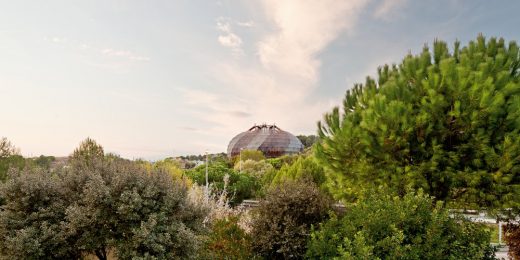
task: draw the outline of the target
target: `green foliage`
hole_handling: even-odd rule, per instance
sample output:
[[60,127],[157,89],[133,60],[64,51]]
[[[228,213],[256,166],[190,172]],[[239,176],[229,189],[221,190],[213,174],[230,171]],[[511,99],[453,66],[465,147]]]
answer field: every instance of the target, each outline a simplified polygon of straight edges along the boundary
[[[233,204],[237,204],[243,201],[244,199],[253,198],[256,191],[258,191],[260,187],[259,181],[253,176],[246,174],[241,174],[231,169],[225,161],[218,161],[214,162],[209,162],[208,167],[208,182],[217,193],[222,193],[224,186],[224,176],[229,174],[229,183],[227,188],[228,194],[232,195],[230,202]],[[202,165],[186,171],[186,175],[196,183],[202,186],[206,185],[206,165]]]
[[[0,182],[4,182],[7,177],[7,173],[10,167],[21,168],[26,164],[23,161],[23,157],[19,155],[19,151],[7,138],[3,137],[0,140]],[[1,197],[0,200],[1,203]]]
[[303,135],[299,135],[297,136],[296,136],[302,143],[304,146],[304,148],[308,148],[310,147],[319,140],[318,136],[314,135],[307,135],[309,136]]
[[55,161],[55,157],[53,156],[48,156],[40,155],[40,156],[32,160],[33,162],[36,166],[46,170],[48,170],[51,168],[51,164]]
[[330,208],[331,202],[313,183],[301,181],[288,181],[268,191],[265,199],[253,213],[252,233],[251,235],[254,239],[253,248],[254,252],[267,259],[275,259],[302,258],[306,251],[306,247],[309,236],[311,225],[315,225],[326,219],[328,212]]
[[238,164],[240,159],[243,161],[249,160],[258,161],[265,160],[265,157],[262,151],[256,150],[243,150],[239,153],[241,154],[234,159],[238,160],[235,162],[235,165]]
[[152,171],[152,169],[157,170],[164,171],[171,175],[171,177],[177,180],[181,180],[189,186],[192,184],[191,179],[190,179],[186,176],[184,171],[181,167],[181,163],[179,160],[172,158],[165,158],[167,159],[160,160],[153,163],[142,161],[138,162],[149,171]]
[[501,39],[490,38],[487,42],[482,35],[462,49],[457,41],[453,50],[449,52],[446,42],[434,41],[432,52],[427,47],[417,56],[407,55],[399,65],[379,67],[377,81],[368,77],[364,85],[359,84],[347,92],[343,104],[343,110],[336,108],[318,124],[320,141],[316,147],[316,155],[322,165],[328,169],[330,180],[329,185],[336,198],[350,199],[360,194],[358,188],[383,185],[402,195],[408,187],[419,188],[441,200],[455,201],[462,207],[511,208],[520,206],[520,80],[518,67],[520,63],[519,48],[515,42],[507,44]]
[[26,160],[23,156],[16,154],[12,155],[8,157],[0,158],[0,182],[5,182],[8,176],[8,172],[11,168],[20,170],[26,166]]
[[253,255],[251,246],[253,242],[251,236],[246,233],[238,224],[239,216],[232,216],[227,218],[217,220],[213,225],[205,245],[206,254],[203,258],[208,259],[251,259]]
[[6,203],[0,212],[0,251],[9,258],[26,259],[58,258],[65,259],[78,259],[83,253],[91,253],[105,260],[108,251],[112,248],[120,259],[139,258],[158,258],[167,259],[180,258],[184,259],[195,258],[199,248],[198,235],[201,231],[204,212],[188,203],[186,187],[182,184],[173,180],[170,175],[163,171],[147,171],[141,167],[125,160],[102,161],[96,160],[88,164],[76,165],[55,173],[28,168],[19,173],[14,173],[6,184],[2,185],[0,194],[6,198]]
[[272,165],[275,169],[279,169],[286,164],[291,164],[299,158],[299,156],[297,155],[285,155],[280,157],[274,158],[269,158],[265,160],[268,163]]
[[386,194],[380,189],[371,193],[346,209],[346,215],[340,219],[334,217],[320,226],[319,230],[313,230],[308,247],[307,257],[311,258],[344,259],[492,259],[494,252],[490,244],[490,235],[483,225],[470,222],[458,217],[452,218],[440,202],[434,203],[432,198],[419,192],[419,194],[409,193],[402,198]]
[[78,249],[71,247],[72,241],[63,231],[61,222],[65,219],[65,213],[67,205],[60,183],[56,181],[56,176],[40,169],[28,168],[22,171],[11,171],[9,180],[4,184],[0,184],[0,197],[6,198],[6,203],[0,210],[0,259],[78,259],[80,253]]
[[324,183],[326,179],[323,167],[317,164],[313,156],[300,156],[294,163],[290,164],[285,164],[274,176],[272,180],[271,185],[277,185],[282,183],[288,180],[295,180],[302,179],[307,180],[313,182],[317,185],[320,186]]
[[96,160],[100,160],[104,159],[104,151],[102,146],[98,144],[93,139],[87,138],[80,143],[79,147],[75,149],[73,153],[70,157],[72,163],[86,164],[88,165]]
[[234,170],[240,172],[241,169],[241,173],[250,175],[254,177],[259,180],[261,180],[265,175],[269,174],[274,171],[275,171],[273,166],[269,163],[268,163],[264,160],[259,161],[255,161],[250,159],[247,160],[242,162],[241,164],[239,163],[235,165]]
[[19,153],[19,151],[7,138],[3,137],[1,138],[0,139],[0,159],[6,158],[12,155],[20,154]]

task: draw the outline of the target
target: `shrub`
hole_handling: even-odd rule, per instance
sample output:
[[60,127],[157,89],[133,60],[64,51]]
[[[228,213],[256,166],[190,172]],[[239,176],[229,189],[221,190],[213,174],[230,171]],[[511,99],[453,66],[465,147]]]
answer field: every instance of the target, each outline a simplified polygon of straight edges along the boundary
[[520,224],[516,223],[508,223],[504,228],[504,239],[506,243],[509,248],[509,252],[508,253],[511,258],[516,259],[520,259]]
[[259,180],[260,180],[267,174],[268,174],[274,170],[273,166],[265,161],[265,160],[258,161],[254,161],[254,160],[249,159],[247,160],[243,160],[241,166],[240,163],[235,164],[234,169],[235,171],[253,176],[254,177]]
[[418,194],[410,193],[401,198],[383,194],[382,190],[378,190],[361,199],[354,205],[347,207],[345,216],[339,219],[335,217],[320,226],[319,230],[313,230],[308,247],[307,257],[312,258],[380,259],[492,259],[494,252],[490,244],[490,235],[481,224],[472,223],[461,218],[452,218],[440,202],[434,203],[432,198],[419,192]]
[[[255,178],[247,174],[241,174],[229,168],[226,162],[220,161],[208,164],[208,180],[212,188],[215,193],[222,193],[224,188],[224,176],[229,175],[229,184],[227,188],[231,204],[237,204],[241,202],[245,199],[254,197],[255,193],[260,187],[259,181]],[[187,171],[186,175],[199,185],[204,186],[206,183],[205,175],[206,165],[202,165]]]
[[269,158],[265,160],[268,163],[272,165],[275,169],[279,169],[286,164],[291,164],[299,157],[296,155],[285,155],[280,157],[274,158]]
[[261,202],[259,207],[253,212],[252,229],[252,237],[254,237],[253,250],[261,256],[269,259],[300,258],[305,254],[307,241],[309,237],[311,225],[316,224],[326,219],[331,202],[313,183],[301,181],[288,181],[269,190],[265,199]]
[[253,255],[251,246],[252,244],[252,237],[248,234],[240,227],[239,222],[240,216],[231,216],[226,218],[220,219],[213,224],[205,245],[205,258],[210,259],[251,259]]
[[[249,160],[260,161],[265,159],[265,157],[262,151],[256,150],[243,150],[242,152],[241,150],[240,156],[236,156],[239,158],[235,158],[244,161]],[[237,161],[235,164],[238,163]]]
[[302,156],[297,159],[294,163],[290,164],[286,164],[277,172],[273,178],[271,185],[276,185],[283,182],[287,180],[291,180],[304,179],[313,182],[318,186],[322,185],[325,181],[325,175],[323,167],[317,164],[313,156],[306,157]]

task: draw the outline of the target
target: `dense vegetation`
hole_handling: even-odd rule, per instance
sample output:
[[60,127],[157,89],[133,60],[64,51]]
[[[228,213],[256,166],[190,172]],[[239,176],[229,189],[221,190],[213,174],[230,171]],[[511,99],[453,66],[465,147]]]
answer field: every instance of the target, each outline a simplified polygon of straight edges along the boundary
[[401,198],[397,196],[383,195],[385,190],[379,190],[379,194],[370,193],[346,209],[347,214],[341,218],[335,217],[321,225],[319,230],[315,230],[312,235],[307,256],[313,259],[318,258],[361,259],[492,259],[493,249],[490,245],[490,234],[477,224],[462,219],[450,217],[448,210],[443,207],[442,202],[434,203],[431,198],[421,193],[417,194],[410,193]]
[[[320,122],[317,136],[297,136],[306,146],[305,153],[268,159],[259,151],[242,151],[240,156],[229,158],[224,154],[184,156],[152,162],[141,160],[130,161],[113,154],[105,154],[102,146],[87,137],[66,161],[48,156],[24,158],[16,147],[5,138],[0,140],[0,259],[80,259],[84,258],[157,259],[318,259],[492,259],[494,253],[487,228],[450,214],[451,207],[491,210],[511,222],[505,234],[513,256],[518,256],[518,211],[520,204],[520,56],[516,43],[493,39],[487,41],[481,36],[464,48],[457,42],[450,53],[445,42],[436,41],[431,52],[426,46],[420,55],[409,55],[398,65],[380,67],[377,79],[367,78],[366,83],[347,91],[342,110],[336,108]],[[258,199],[258,207],[250,210],[240,207],[245,199]]]
[[[7,200],[0,213],[0,235],[2,239],[0,250],[6,258],[24,259],[59,258],[76,259],[86,254],[94,254],[100,259],[107,259],[108,252],[112,250],[121,258],[151,257],[164,258],[190,258],[195,257],[199,244],[197,237],[203,226],[204,210],[192,204],[187,199],[187,187],[181,182],[175,181],[165,171],[154,171],[150,173],[136,164],[122,159],[106,160],[102,152],[91,153],[99,147],[91,140],[86,140],[71,157],[70,166],[55,172],[45,171],[38,168],[28,168],[11,174],[9,180],[1,187],[0,194]],[[88,148],[93,151],[80,151]]]

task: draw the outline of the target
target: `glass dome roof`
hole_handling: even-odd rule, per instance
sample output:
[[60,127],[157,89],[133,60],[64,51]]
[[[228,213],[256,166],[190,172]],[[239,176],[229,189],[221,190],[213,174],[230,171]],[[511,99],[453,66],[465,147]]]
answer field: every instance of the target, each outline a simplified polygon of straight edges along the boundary
[[229,157],[233,157],[239,155],[241,150],[259,150],[263,152],[265,156],[270,158],[288,154],[292,154],[302,152],[304,147],[300,140],[290,133],[282,130],[275,125],[270,125],[265,124],[261,125],[255,125],[248,130],[237,135],[231,140],[228,146],[227,153]]

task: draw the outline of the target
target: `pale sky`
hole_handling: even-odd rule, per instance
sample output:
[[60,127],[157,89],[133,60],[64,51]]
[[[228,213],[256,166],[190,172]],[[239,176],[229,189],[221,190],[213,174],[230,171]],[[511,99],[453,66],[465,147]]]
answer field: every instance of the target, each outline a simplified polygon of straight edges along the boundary
[[334,106],[339,105],[346,90],[369,75],[375,75],[377,67],[386,63],[397,63],[409,52],[416,53],[436,38],[448,41],[451,46],[456,38],[464,44],[481,33],[488,37],[495,36],[520,42],[520,1],[456,0],[349,0],[308,0],[295,1],[273,0],[216,1],[130,0],[46,1],[0,0],[0,137],[5,136],[18,147],[25,156],[51,155],[68,156],[83,139],[91,137],[104,146],[105,150],[129,158],[157,159],[177,155],[225,152],[229,139],[255,124],[272,123],[294,134],[316,134],[316,122]]

